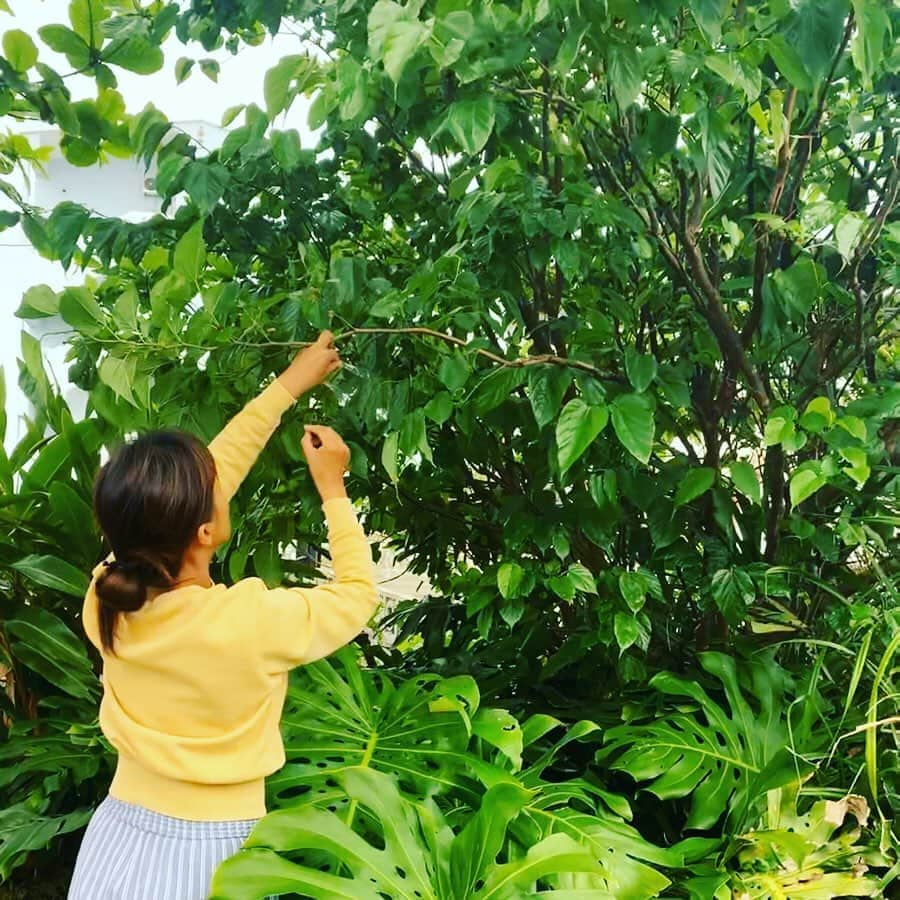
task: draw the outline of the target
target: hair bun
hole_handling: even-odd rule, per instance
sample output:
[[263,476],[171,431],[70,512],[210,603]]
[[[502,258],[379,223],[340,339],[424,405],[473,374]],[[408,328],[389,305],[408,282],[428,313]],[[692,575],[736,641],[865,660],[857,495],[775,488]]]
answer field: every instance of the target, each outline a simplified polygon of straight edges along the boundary
[[105,563],[105,569],[98,578],[95,586],[98,599],[103,606],[119,612],[132,612],[140,609],[146,600],[147,585],[135,565],[117,560]]

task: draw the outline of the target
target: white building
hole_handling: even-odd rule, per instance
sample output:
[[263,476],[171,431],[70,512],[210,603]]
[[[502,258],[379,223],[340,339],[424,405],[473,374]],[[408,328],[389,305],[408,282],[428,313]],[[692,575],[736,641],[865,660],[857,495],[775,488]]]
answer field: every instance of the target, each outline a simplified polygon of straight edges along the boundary
[[[25,432],[22,416],[29,414],[27,400],[17,388],[19,355],[23,328],[42,341],[45,361],[51,378],[55,377],[76,418],[83,414],[85,399],[81,391],[67,383],[65,358],[65,323],[58,317],[22,321],[13,317],[23,293],[32,286],[43,283],[58,291],[67,285],[82,282],[84,274],[74,263],[65,272],[59,263],[45,260],[30,246],[19,225],[0,233],[0,271],[4,280],[0,296],[0,364],[6,377],[8,422],[5,446],[9,450]],[[137,221],[159,212],[160,202],[154,188],[155,162],[148,171],[140,161],[112,157],[101,165],[77,167],[69,163],[58,149],[60,134],[56,127],[46,126],[23,132],[33,146],[51,146],[54,152],[42,171],[36,170],[12,180],[29,204],[48,212],[58,203],[66,200],[81,204],[99,214]],[[173,123],[206,148],[212,150],[220,146],[226,132],[220,127],[200,119]],[[1,195],[2,208],[14,208],[5,196]]]

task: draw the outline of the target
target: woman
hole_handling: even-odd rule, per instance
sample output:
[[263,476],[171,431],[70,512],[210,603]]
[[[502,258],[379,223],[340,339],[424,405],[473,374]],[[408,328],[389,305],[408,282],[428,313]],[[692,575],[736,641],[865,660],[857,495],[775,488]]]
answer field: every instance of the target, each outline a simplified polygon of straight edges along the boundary
[[179,432],[153,432],[120,448],[99,472],[94,491],[95,514],[113,553],[96,568],[82,608],[85,632],[102,655],[104,693],[100,710],[100,727],[119,754],[111,789],[90,822],[81,846],[68,900],[199,900],[206,897],[215,867],[238,849],[264,811],[264,778],[285,763],[279,724],[290,669],[326,656],[358,635],[377,605],[371,552],[343,484],[350,450],[328,426],[306,425],[301,445],[322,502],[335,574],[333,583],[310,588],[267,588],[259,578],[246,578],[229,587],[212,581],[208,568],[215,552],[231,535],[228,504],[287,409],[304,393],[325,380],[341,363],[330,332],[323,332],[277,379],[243,409],[206,448],[199,440]]

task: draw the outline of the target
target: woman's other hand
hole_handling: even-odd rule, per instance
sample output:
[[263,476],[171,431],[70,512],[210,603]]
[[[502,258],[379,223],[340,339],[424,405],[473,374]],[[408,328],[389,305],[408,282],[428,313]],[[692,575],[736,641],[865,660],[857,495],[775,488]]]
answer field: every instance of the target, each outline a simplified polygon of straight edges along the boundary
[[279,382],[296,398],[322,383],[342,365],[338,352],[334,345],[334,337],[331,331],[325,331],[320,333],[316,341],[299,352],[289,367],[279,377]]
[[304,437],[300,443],[309,466],[312,478],[323,502],[334,497],[347,496],[343,477],[350,461],[350,451],[340,435],[330,427],[322,425],[304,425]]

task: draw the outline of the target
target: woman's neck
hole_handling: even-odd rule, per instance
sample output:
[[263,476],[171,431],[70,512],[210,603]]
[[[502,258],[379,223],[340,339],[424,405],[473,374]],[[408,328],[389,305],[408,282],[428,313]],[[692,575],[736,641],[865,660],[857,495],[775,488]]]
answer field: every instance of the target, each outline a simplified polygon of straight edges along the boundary
[[196,549],[190,548],[185,555],[180,569],[174,583],[170,589],[174,589],[191,585],[198,585],[204,587],[211,587],[214,583],[210,575],[211,554],[201,548]]

